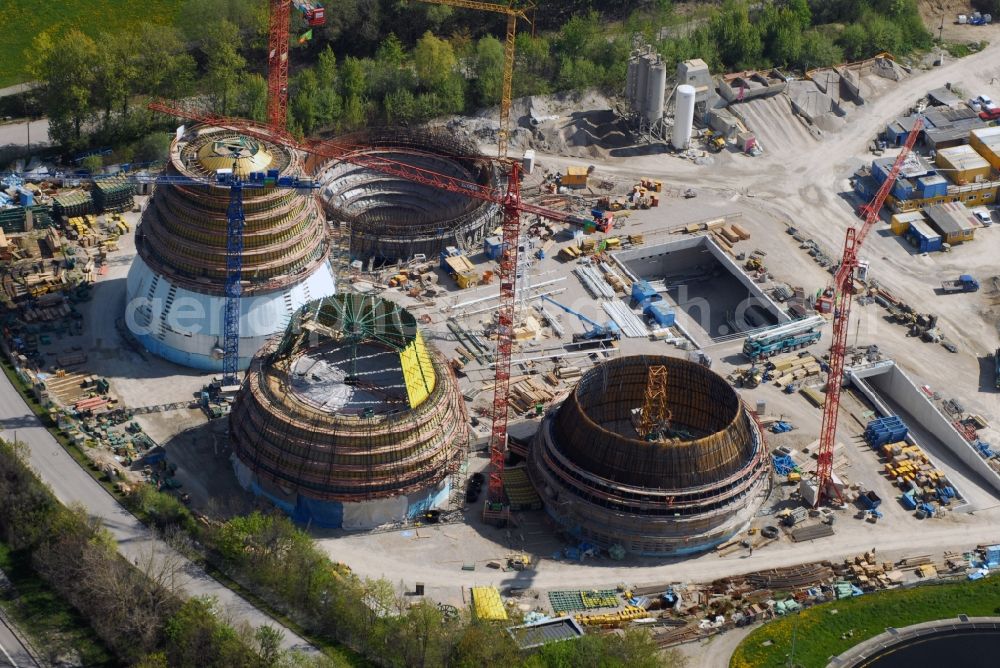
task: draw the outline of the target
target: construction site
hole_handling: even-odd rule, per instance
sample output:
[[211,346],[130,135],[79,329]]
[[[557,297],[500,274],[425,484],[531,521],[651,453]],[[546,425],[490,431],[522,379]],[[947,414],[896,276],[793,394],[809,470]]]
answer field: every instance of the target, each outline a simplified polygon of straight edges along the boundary
[[[662,646],[686,643],[821,602],[939,577],[982,577],[1000,563],[1000,305],[997,130],[991,97],[1000,97],[1000,42],[935,68],[904,67],[889,54],[792,79],[778,71],[711,74],[702,60],[685,61],[674,74],[645,50],[635,53],[621,101],[579,110],[556,98],[511,102],[509,87],[493,141],[483,141],[474,123],[375,128],[327,140],[296,139],[284,131],[281,99],[268,124],[222,118],[162,101],[150,105],[180,122],[165,168],[83,178],[31,163],[3,176],[4,346],[9,360],[67,437],[122,486],[151,481],[212,522],[253,508],[284,513],[310,530],[330,556],[364,576],[390,578],[437,602],[470,606],[481,619],[519,619],[510,634],[522,646],[635,624],[647,625]],[[606,119],[611,140],[582,131],[593,117]]]

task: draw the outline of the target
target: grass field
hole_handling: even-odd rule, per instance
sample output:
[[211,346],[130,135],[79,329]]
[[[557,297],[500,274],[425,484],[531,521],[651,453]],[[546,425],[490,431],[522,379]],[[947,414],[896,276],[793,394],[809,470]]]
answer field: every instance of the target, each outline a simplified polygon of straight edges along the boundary
[[10,579],[16,592],[16,598],[0,599],[0,603],[12,619],[30,638],[32,643],[45,660],[50,653],[55,656],[68,651],[78,653],[81,665],[97,667],[120,665],[113,655],[107,650],[82,616],[52,590],[31,568],[28,556],[24,553],[10,551],[5,544],[0,543],[0,567]]
[[36,0],[4,0],[0,5],[0,24],[3,28],[3,36],[0,40],[0,87],[5,87],[26,80],[24,54],[37,34],[49,29],[57,30],[75,27],[93,37],[102,31],[119,31],[141,21],[163,24],[172,23],[183,0],[66,0],[40,2]]
[[[890,626],[899,628],[921,622],[955,617],[962,612],[971,616],[992,616],[1000,614],[1000,577],[992,577],[973,582],[924,586],[910,589],[887,591],[837,601],[813,607],[791,616],[766,624],[753,632],[736,648],[730,663],[730,668],[780,668],[786,666],[794,628],[795,636],[795,664],[808,668],[820,668],[827,665],[829,657],[837,655],[867,639],[882,633]],[[853,631],[853,636],[841,640],[841,635]],[[769,640],[772,644],[763,646]]]

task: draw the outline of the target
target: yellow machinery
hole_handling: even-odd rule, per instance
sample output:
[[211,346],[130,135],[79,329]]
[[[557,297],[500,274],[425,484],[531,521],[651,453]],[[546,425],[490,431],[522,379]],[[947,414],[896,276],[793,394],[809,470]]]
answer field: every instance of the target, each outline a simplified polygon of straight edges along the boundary
[[516,27],[518,18],[528,20],[525,11],[535,8],[534,1],[526,2],[522,8],[513,7],[513,1],[506,5],[489,3],[472,0],[421,0],[428,3],[500,13],[506,15],[507,19],[505,45],[503,80],[500,114],[500,123],[498,137],[498,156],[502,159],[507,158],[507,146],[510,133],[510,123],[509,119],[512,95],[512,81],[515,47]]

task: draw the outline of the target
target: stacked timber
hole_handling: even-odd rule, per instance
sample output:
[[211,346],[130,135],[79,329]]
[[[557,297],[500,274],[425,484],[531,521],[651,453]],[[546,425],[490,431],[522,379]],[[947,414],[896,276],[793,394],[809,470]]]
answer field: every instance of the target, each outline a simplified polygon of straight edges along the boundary
[[547,404],[554,399],[555,394],[545,387],[533,377],[529,377],[521,381],[510,385],[508,400],[509,405],[515,410],[521,413],[535,410],[537,406]]

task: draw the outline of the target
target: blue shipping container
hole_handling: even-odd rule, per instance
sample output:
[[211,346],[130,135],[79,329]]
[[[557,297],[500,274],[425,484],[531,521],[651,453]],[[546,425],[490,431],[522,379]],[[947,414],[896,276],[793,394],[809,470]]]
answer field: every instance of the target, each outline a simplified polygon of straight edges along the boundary
[[644,309],[643,314],[655,321],[660,327],[670,327],[674,325],[676,320],[675,310],[671,309],[661,302],[655,302],[647,305]]

